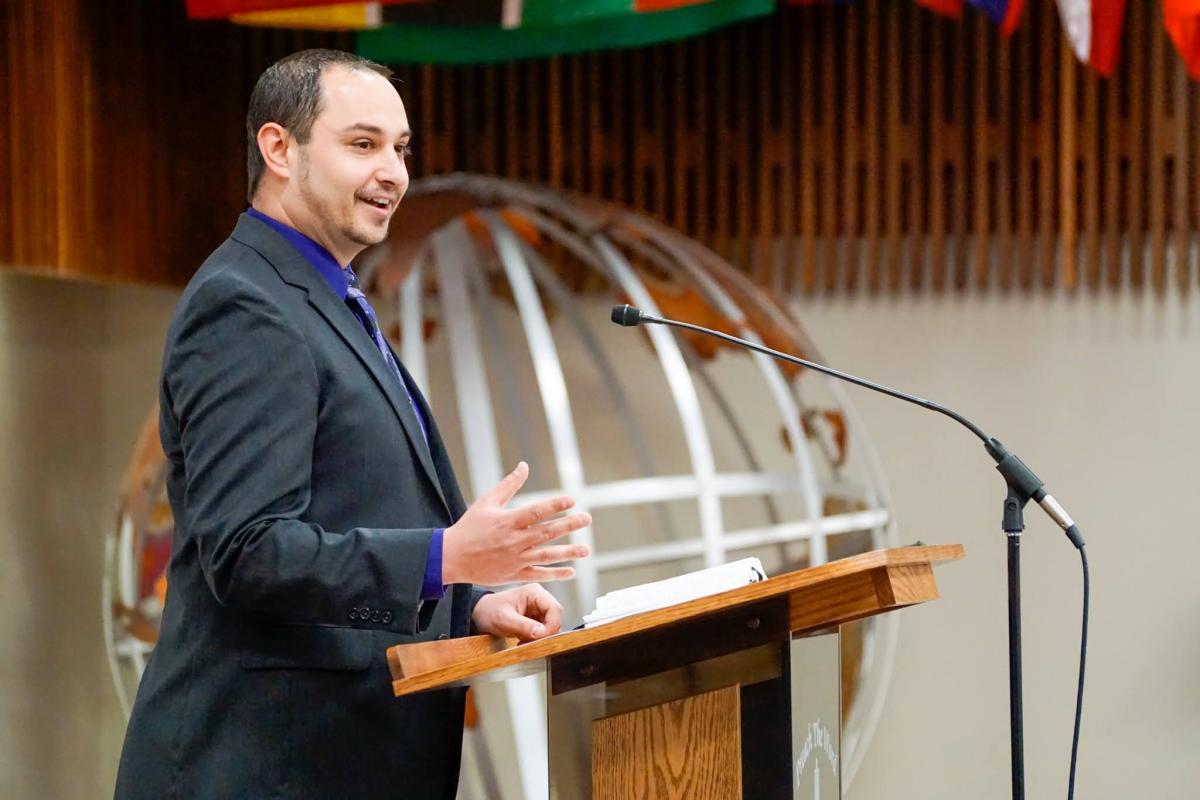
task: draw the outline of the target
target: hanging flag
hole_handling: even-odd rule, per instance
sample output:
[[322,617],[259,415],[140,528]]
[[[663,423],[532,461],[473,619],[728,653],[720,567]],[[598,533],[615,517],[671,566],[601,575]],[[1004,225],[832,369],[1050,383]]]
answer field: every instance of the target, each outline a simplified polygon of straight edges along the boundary
[[1091,0],[1056,0],[1060,18],[1069,42],[1078,60],[1085,64],[1089,62],[1091,47]]
[[561,0],[523,0],[520,16],[519,26],[558,26],[585,22],[602,18],[623,16],[632,13],[655,13],[711,3],[715,0],[572,0],[568,3]]
[[1024,0],[1010,0],[1001,23],[1001,33],[1005,36],[1011,36],[1015,31],[1019,25],[1023,10]]
[[1079,61],[1091,67],[1105,77],[1111,75],[1117,63],[1125,0],[1056,0],[1062,23],[1072,49]]
[[1167,32],[1184,62],[1189,74],[1193,79],[1200,80],[1200,0],[1163,0],[1163,22]]
[[380,4],[374,2],[368,3],[352,3],[269,11],[258,11],[233,14],[229,19],[235,23],[248,26],[316,30],[349,31],[380,27],[382,16]]
[[210,19],[227,18],[238,24],[270,27],[339,30],[356,30],[368,27],[377,27],[382,21],[381,7],[385,5],[424,3],[428,0],[376,0],[370,3],[359,0],[186,0],[187,15],[191,19]]
[[238,14],[301,8],[305,7],[338,5],[354,3],[358,0],[186,0],[187,15],[191,19],[209,19],[226,18]]
[[668,10],[710,1],[708,0],[635,0],[634,5],[634,10],[640,13],[660,11]]
[[[1020,21],[1024,0],[966,0],[965,4],[976,8],[1000,26],[1001,33],[1009,37],[1016,29]],[[915,0],[917,4],[939,14],[957,19],[962,17],[965,0]]]
[[[434,12],[440,4],[384,7],[384,26],[358,33],[356,49],[360,55],[384,63],[486,63],[586,51],[641,46],[696,36],[721,26],[772,14],[776,0],[705,0],[666,10],[638,14],[635,0],[622,0],[622,11],[553,24],[555,4],[561,13],[575,18],[588,8],[598,13],[605,3],[613,10],[617,6],[605,0],[580,0],[579,4],[550,0],[522,0],[522,26],[512,29],[497,27],[494,20],[488,25],[409,24],[409,20],[424,12]],[[484,5],[487,0],[470,0],[466,5]],[[499,11],[499,2],[493,2],[494,9]]]
[[515,28],[521,26],[525,7],[530,0],[427,0],[403,4],[388,4],[383,10],[383,25],[403,25],[407,26],[468,28],[473,27],[490,27]]
[[712,3],[716,0],[572,0],[568,3],[563,0],[445,0],[441,2],[426,2],[399,8],[387,8],[384,13],[384,24],[464,27],[473,26],[498,26],[508,29],[531,27],[561,26],[593,21],[608,17],[620,17],[635,13],[650,13],[675,10]]
[[917,4],[934,12],[942,15],[954,18],[961,18],[963,9],[963,0],[915,0]]
[[1001,24],[1004,22],[1008,12],[1009,0],[967,0],[970,4],[978,9],[991,19],[995,24]]

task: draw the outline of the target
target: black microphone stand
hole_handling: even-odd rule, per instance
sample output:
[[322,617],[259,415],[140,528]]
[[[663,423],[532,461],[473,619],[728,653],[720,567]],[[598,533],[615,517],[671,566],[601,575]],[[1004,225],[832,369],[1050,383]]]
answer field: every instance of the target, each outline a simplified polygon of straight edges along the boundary
[[[1005,481],[1007,490],[1003,505],[1002,526],[1007,542],[1009,674],[1012,800],[1024,800],[1020,555],[1021,536],[1024,529],[1023,510],[1030,499],[1036,500],[1063,529],[1076,548],[1083,552],[1084,542],[1078,528],[1054,498],[1045,491],[1043,483],[1021,460],[963,416],[934,402],[724,333],[692,324],[649,315],[629,305],[612,307],[611,321],[623,326],[635,326],[642,323],[661,324],[701,333],[880,392],[942,414],[960,423],[981,439]],[[1073,792],[1083,681],[1083,658],[1086,651],[1086,557],[1084,557],[1085,592],[1084,643],[1081,647],[1081,663],[1069,793]]]

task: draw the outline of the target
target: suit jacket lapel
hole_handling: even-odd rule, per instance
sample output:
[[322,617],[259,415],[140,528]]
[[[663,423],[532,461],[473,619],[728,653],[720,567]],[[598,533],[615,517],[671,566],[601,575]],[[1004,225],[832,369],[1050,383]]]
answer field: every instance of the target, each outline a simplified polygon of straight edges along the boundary
[[414,402],[425,420],[428,435],[427,450],[432,459],[431,463],[436,477],[435,484],[449,513],[452,522],[457,520],[465,510],[453,476],[453,472],[432,412],[420,389],[393,348],[393,355]]
[[296,251],[292,245],[262,222],[243,214],[239,219],[232,238],[252,247],[270,262],[284,282],[305,290],[309,304],[324,318],[362,363],[389,401],[425,473],[449,512],[431,455],[417,419],[403,388],[389,369],[382,355],[353,312],[339,299],[314,267]]

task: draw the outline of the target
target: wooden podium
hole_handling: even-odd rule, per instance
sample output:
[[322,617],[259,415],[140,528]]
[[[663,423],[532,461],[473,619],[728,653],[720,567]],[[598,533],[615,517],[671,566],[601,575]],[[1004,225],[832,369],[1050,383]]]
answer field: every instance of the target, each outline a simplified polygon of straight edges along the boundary
[[678,605],[527,643],[482,636],[397,646],[388,650],[395,695],[547,672],[551,795],[559,800],[625,800],[649,798],[732,799],[839,797],[840,697],[837,630],[843,623],[938,598],[932,565],[962,558],[962,545],[904,547],[865,553]]

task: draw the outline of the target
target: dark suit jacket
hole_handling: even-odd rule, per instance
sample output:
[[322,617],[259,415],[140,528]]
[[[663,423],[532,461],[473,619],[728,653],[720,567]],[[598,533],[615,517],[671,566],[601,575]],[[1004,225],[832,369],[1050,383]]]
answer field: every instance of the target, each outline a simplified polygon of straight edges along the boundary
[[464,709],[461,691],[441,691],[398,700],[392,696],[385,650],[395,644],[467,634],[478,591],[467,585],[451,586],[441,602],[418,602],[432,529],[449,525],[464,512],[464,503],[432,415],[405,370],[403,374],[428,423],[428,449],[405,394],[361,324],[310,263],[270,226],[243,214],[230,238],[207,259],[184,292],[167,331],[160,396],[160,436],[169,464],[168,489],[175,525],[168,594],[158,643],[145,671],[128,728],[116,788],[116,798],[453,798],[457,781]]

